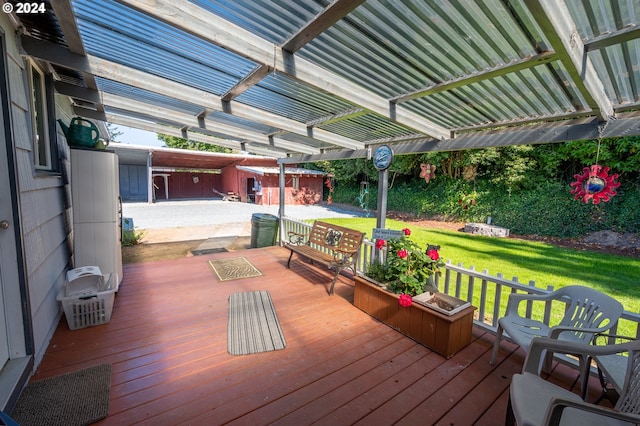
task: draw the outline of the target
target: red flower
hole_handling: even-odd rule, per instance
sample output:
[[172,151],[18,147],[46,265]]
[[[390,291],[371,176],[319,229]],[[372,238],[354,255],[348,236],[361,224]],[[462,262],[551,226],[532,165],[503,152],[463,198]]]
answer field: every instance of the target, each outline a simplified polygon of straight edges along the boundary
[[377,249],[382,249],[382,248],[385,244],[385,240],[381,239],[377,239],[375,245]]
[[397,253],[398,257],[402,259],[406,258],[408,256],[408,252],[404,249],[399,249]]
[[398,302],[401,306],[405,308],[411,306],[413,302],[411,296],[407,294],[400,294],[399,297]]
[[427,254],[432,260],[437,261],[440,257],[438,251],[434,249],[432,249],[427,251]]
[[403,231],[401,232],[403,232],[405,236],[410,236],[411,234],[411,230],[409,228],[405,228],[401,230]]

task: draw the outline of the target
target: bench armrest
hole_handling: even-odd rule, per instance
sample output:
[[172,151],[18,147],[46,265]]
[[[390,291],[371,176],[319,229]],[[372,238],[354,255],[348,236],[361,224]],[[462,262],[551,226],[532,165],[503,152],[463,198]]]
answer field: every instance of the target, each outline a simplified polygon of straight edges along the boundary
[[357,254],[358,250],[352,250],[348,251],[340,250],[334,250],[333,253],[334,259],[334,263],[341,266],[345,267],[349,267],[355,262],[355,258]]
[[290,244],[295,245],[303,245],[305,244],[309,234],[298,233],[293,231],[289,231],[288,234],[288,239]]

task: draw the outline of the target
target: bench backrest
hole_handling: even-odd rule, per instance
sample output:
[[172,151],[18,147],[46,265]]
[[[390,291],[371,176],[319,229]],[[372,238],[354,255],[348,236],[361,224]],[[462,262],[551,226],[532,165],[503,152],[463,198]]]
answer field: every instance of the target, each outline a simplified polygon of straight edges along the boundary
[[320,221],[315,221],[309,236],[308,242],[327,248],[334,250],[346,252],[356,252],[359,248],[364,237],[363,233],[351,229]]

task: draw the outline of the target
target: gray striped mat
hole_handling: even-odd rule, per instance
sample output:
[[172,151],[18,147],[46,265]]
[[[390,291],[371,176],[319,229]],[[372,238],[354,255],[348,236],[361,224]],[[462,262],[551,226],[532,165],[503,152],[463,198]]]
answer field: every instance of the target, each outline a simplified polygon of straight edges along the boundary
[[286,345],[285,339],[279,324],[275,310],[270,295],[268,291],[255,291],[253,292],[242,292],[232,293],[229,298],[228,345],[228,352],[232,355],[243,355],[284,349]]

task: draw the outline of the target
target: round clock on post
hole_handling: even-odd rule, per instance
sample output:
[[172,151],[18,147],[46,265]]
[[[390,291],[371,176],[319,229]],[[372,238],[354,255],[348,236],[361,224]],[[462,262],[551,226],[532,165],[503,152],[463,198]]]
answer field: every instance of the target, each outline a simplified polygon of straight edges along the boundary
[[390,166],[393,159],[393,152],[390,147],[386,145],[383,145],[378,147],[375,151],[373,158],[373,163],[375,168],[380,171],[385,170]]

